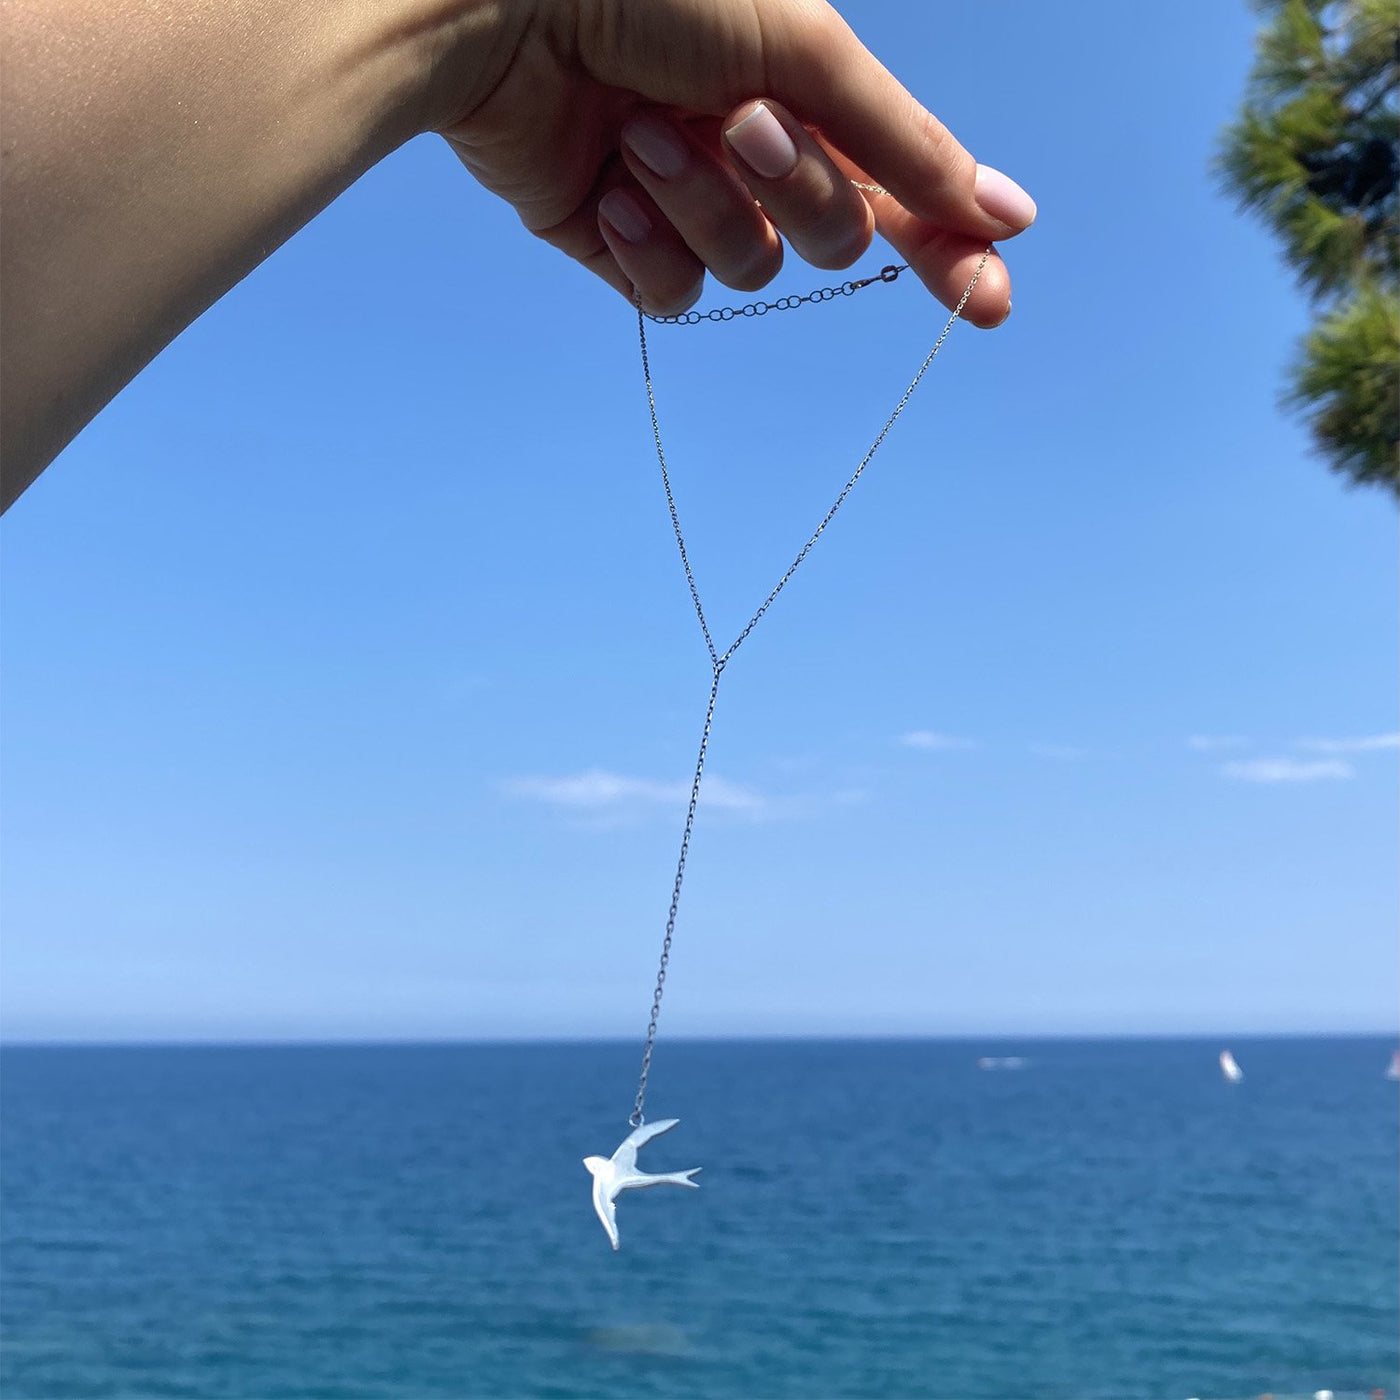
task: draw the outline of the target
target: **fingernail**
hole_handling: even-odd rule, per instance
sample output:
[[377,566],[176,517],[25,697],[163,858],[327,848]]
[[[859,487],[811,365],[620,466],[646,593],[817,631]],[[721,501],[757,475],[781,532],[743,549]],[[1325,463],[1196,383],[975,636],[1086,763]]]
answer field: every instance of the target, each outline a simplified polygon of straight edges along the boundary
[[628,242],[637,243],[644,241],[651,231],[651,222],[637,200],[624,190],[612,189],[599,200],[599,212],[612,228]]
[[991,167],[978,164],[975,178],[975,199],[985,213],[1014,229],[1021,230],[1030,226],[1036,218],[1037,207],[1033,199],[1017,184],[1003,173]]
[[725,132],[726,141],[754,172],[764,178],[775,179],[784,177],[791,173],[797,163],[798,153],[795,144],[778,119],[766,105],[759,103],[750,114]]
[[662,123],[651,119],[640,118],[630,122],[623,128],[622,137],[626,145],[653,173],[662,178],[673,178],[683,171],[689,160],[689,149],[678,135]]

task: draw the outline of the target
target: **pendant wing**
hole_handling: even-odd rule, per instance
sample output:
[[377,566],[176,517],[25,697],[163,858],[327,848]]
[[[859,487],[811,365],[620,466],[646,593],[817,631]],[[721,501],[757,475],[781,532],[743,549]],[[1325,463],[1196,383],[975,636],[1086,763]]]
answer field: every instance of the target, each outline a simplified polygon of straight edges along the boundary
[[593,1202],[599,1218],[609,1238],[614,1251],[619,1250],[619,1234],[616,1222],[615,1202],[610,1197],[600,1177],[595,1176],[593,1190]]
[[612,1160],[624,1174],[635,1172],[637,1151],[655,1138],[671,1130],[679,1123],[679,1119],[669,1119],[644,1124],[633,1131],[623,1142],[614,1154]]

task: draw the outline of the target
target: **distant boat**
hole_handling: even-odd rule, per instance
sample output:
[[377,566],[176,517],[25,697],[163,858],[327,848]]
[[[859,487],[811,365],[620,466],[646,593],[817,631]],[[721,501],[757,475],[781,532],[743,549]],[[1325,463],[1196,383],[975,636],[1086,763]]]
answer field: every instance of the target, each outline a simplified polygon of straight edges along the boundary
[[1394,1081],[1400,1080],[1400,1050],[1393,1052],[1385,1073],[1387,1079]]
[[1005,1056],[1001,1057],[980,1057],[976,1062],[977,1068],[984,1070],[1015,1070],[1024,1068],[1028,1062],[1025,1057],[1017,1056]]
[[1230,1050],[1226,1049],[1219,1054],[1219,1063],[1222,1074],[1226,1081],[1232,1083],[1242,1082],[1244,1076],[1243,1072],[1235,1060]]

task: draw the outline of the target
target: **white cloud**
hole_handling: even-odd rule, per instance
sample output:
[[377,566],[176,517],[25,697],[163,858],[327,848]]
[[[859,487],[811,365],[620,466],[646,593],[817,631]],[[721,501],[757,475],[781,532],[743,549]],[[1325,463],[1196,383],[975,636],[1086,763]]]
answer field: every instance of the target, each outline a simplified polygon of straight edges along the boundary
[[1247,782],[1268,784],[1306,782],[1336,779],[1351,779],[1355,774],[1350,764],[1337,760],[1300,760],[1289,757],[1277,757],[1227,763],[1219,769],[1223,775],[1229,778]]
[[1029,746],[1030,752],[1039,757],[1059,761],[1074,761],[1087,757],[1089,753],[1087,749],[1071,745],[1055,743],[1036,743]]
[[[769,799],[752,789],[713,775],[703,780],[700,798],[701,803],[727,810],[747,813],[756,816],[767,815],[773,810]],[[689,801],[689,785],[677,784],[684,794],[684,800]]]
[[[501,786],[508,795],[580,811],[613,812],[656,806],[684,807],[690,796],[689,782],[667,782],[628,776],[595,769],[560,778],[524,777],[507,780]],[[761,793],[718,776],[707,776],[702,784],[700,804],[757,818],[773,815],[773,805]]]
[[1207,752],[1247,746],[1251,740],[1243,736],[1225,735],[1198,735],[1191,735],[1186,742],[1188,748],[1200,752]]
[[1400,748],[1400,733],[1386,733],[1348,738],[1308,738],[1295,741],[1295,747],[1312,752],[1335,754],[1357,753]]
[[927,730],[916,730],[901,735],[899,742],[908,747],[926,751],[957,751],[973,749],[979,747],[977,741],[970,739]]

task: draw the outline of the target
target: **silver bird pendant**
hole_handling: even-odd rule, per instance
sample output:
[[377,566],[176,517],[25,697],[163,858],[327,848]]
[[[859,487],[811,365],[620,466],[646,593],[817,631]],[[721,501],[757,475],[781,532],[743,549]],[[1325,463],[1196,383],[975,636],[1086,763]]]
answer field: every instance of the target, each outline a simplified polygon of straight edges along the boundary
[[676,1126],[680,1120],[670,1119],[639,1126],[621,1144],[609,1160],[595,1155],[584,1158],[583,1163],[593,1177],[593,1204],[615,1251],[619,1249],[619,1235],[616,1220],[616,1198],[625,1190],[671,1185],[698,1189],[698,1184],[692,1179],[702,1168],[662,1174],[649,1174],[636,1170],[637,1149]]

